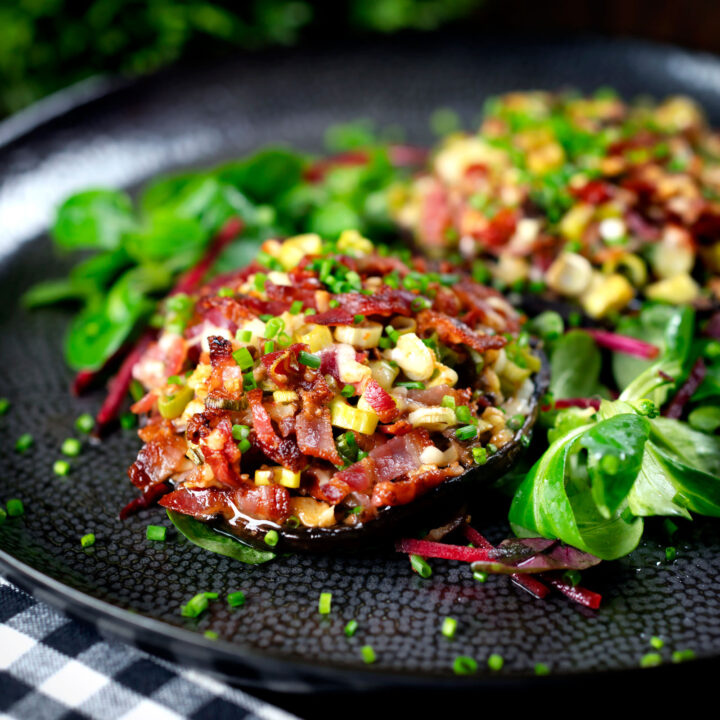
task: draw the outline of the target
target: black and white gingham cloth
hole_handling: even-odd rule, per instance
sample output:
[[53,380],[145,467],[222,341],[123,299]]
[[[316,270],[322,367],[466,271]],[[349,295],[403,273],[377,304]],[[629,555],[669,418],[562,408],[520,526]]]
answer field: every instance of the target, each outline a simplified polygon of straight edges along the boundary
[[196,670],[184,669],[118,642],[106,642],[90,626],[70,620],[58,612],[31,597],[0,578],[0,720],[154,720],[298,720],[286,712],[220,682]]

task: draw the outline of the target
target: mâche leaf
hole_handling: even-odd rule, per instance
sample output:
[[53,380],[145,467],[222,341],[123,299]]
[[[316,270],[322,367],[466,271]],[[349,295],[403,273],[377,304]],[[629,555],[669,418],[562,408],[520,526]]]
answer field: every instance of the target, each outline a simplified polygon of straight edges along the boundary
[[551,358],[551,381],[550,390],[555,398],[589,397],[597,393],[599,389],[599,378],[601,363],[601,354],[592,337],[588,334],[578,329],[567,333],[555,341],[555,345]]

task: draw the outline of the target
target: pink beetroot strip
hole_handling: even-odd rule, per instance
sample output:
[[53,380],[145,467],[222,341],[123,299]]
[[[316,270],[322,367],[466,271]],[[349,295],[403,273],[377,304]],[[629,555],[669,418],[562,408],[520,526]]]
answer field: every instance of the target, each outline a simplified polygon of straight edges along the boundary
[[542,411],[548,411],[554,409],[565,409],[575,407],[584,409],[589,408],[599,409],[601,401],[596,398],[567,398],[556,400],[551,404],[542,406]]
[[636,338],[622,335],[603,330],[587,328],[583,330],[588,333],[595,341],[597,345],[618,352],[646,359],[653,359],[657,357],[659,353],[659,348],[655,345],[643,341]]

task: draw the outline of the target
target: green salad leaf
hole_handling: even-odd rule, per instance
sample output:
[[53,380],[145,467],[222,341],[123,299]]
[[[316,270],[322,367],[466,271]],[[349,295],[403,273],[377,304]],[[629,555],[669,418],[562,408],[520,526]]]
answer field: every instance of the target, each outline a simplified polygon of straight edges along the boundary
[[589,397],[597,394],[600,388],[599,383],[601,364],[601,354],[593,338],[587,333],[580,330],[574,330],[566,333],[556,340],[554,346],[551,357],[551,379],[550,390],[554,397],[559,399],[564,398]]
[[167,510],[167,515],[178,531],[192,543],[206,550],[232,558],[246,564],[261,564],[274,559],[276,555],[272,552],[253,548],[228,535],[218,533],[204,523],[197,520],[193,517]]

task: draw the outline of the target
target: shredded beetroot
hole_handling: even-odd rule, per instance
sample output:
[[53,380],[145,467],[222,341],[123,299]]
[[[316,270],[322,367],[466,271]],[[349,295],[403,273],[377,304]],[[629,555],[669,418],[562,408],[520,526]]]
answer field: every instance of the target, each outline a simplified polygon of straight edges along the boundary
[[602,596],[581,586],[574,586],[556,577],[548,577],[548,582],[560,592],[577,603],[592,609],[599,609],[602,600]]
[[701,357],[695,363],[687,379],[679,389],[666,408],[663,414],[668,418],[679,419],[682,415],[685,406],[700,385],[706,374],[706,367]]
[[191,293],[197,288],[222,251],[242,230],[244,226],[243,220],[237,217],[229,219],[217,234],[203,257],[196,265],[181,276],[170,294]]
[[388,149],[391,164],[396,167],[409,167],[424,166],[428,159],[430,153],[428,149],[423,147],[408,145],[391,145]]
[[119,516],[120,520],[124,520],[141,510],[149,507],[154,504],[162,497],[171,491],[171,487],[166,483],[162,482],[151,486],[146,492],[131,501],[121,509]]
[[548,411],[554,409],[566,409],[571,407],[575,407],[584,409],[589,408],[599,409],[601,401],[596,398],[567,398],[555,400],[552,405],[544,405],[542,408],[543,411]]
[[155,330],[148,330],[142,336],[132,351],[124,360],[117,373],[110,382],[107,395],[96,418],[95,434],[101,436],[110,424],[117,419],[124,399],[132,380],[132,370],[154,338]]
[[626,336],[602,330],[594,329],[584,329],[595,341],[597,345],[618,352],[646,359],[653,359],[657,357],[659,353],[659,347],[633,337]]
[[72,393],[76,396],[79,396],[85,393],[96,382],[101,371],[80,370],[76,375],[71,386]]
[[[539,599],[543,599],[549,592],[549,589],[540,581],[526,574],[511,574],[511,578],[516,584]],[[481,534],[469,525],[465,524],[463,528],[463,532],[467,540],[480,548],[488,550],[493,549],[494,546]]]
[[407,538],[401,540],[396,543],[396,550],[403,553],[420,555],[424,557],[454,560],[465,562],[484,561],[488,561],[492,559],[487,550],[453,545],[430,541]]

